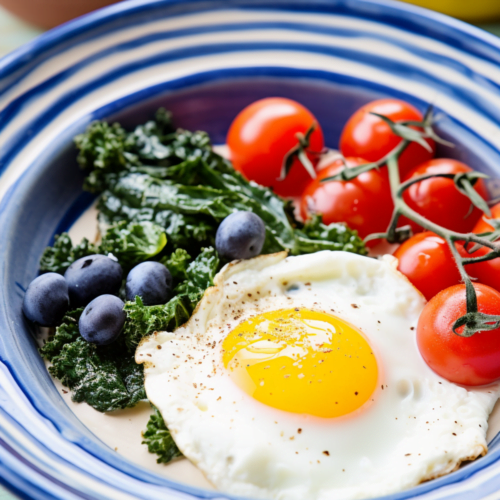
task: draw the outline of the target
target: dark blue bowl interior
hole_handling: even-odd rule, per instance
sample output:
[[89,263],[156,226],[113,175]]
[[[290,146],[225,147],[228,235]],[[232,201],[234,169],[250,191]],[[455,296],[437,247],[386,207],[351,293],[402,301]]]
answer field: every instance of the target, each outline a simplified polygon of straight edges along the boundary
[[[385,97],[395,97],[408,100],[424,112],[428,104],[401,92],[396,93],[379,86],[339,76],[333,81],[316,74],[307,78],[281,74],[277,71],[260,74],[254,70],[246,70],[246,74],[230,79],[216,79],[200,84],[199,81],[177,90],[157,89],[153,92],[144,92],[132,101],[118,102],[97,112],[84,122],[80,123],[35,165],[29,169],[10,191],[0,213],[5,239],[0,245],[3,257],[4,279],[2,286],[2,306],[9,328],[0,338],[1,351],[8,366],[38,410],[62,429],[79,429],[80,434],[72,434],[72,439],[85,447],[99,446],[98,442],[78,422],[55,389],[38,352],[31,328],[23,318],[21,307],[24,291],[38,271],[38,263],[44,248],[52,241],[54,234],[65,230],[92,201],[92,196],[82,191],[83,175],[76,163],[76,152],[70,137],[83,130],[88,122],[96,118],[116,120],[130,128],[152,117],[157,108],[162,106],[173,111],[176,125],[188,129],[207,130],[214,143],[223,143],[231,121],[242,108],[254,100],[269,96],[284,96],[299,101],[311,110],[319,121],[324,131],[327,145],[336,149],[343,125],[354,111],[369,100]],[[439,155],[460,159],[474,168],[500,177],[500,156],[463,124],[443,116],[437,124],[438,133],[457,144],[454,149],[439,146]],[[123,461],[114,455],[109,462],[124,468]],[[493,182],[492,196],[497,195]]]

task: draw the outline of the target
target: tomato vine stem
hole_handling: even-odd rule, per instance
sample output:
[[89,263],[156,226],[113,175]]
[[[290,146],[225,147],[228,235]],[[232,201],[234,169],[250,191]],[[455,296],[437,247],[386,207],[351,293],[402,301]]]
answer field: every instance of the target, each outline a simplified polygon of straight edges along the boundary
[[[489,177],[479,172],[472,172],[457,174],[428,174],[415,177],[401,183],[399,171],[399,157],[412,142],[417,142],[424,147],[426,137],[451,147],[453,145],[439,137],[433,129],[433,108],[429,107],[422,122],[401,122],[397,123],[382,115],[376,115],[387,123],[395,134],[401,137],[402,141],[390,152],[378,161],[350,168],[346,167],[334,176],[323,179],[321,182],[352,180],[362,173],[375,169],[387,168],[394,209],[390,223],[385,233],[375,233],[368,236],[364,240],[385,239],[391,243],[401,243],[412,235],[411,226],[397,227],[400,217],[403,216],[427,230],[432,232],[443,238],[448,244],[466,288],[466,314],[456,320],[452,328],[454,333],[463,337],[469,337],[481,331],[496,329],[500,326],[500,316],[483,314],[478,311],[476,292],[471,279],[465,269],[466,265],[482,262],[500,257],[500,242],[494,242],[500,235],[500,220],[493,219],[489,221],[496,229],[492,232],[479,234],[469,233],[461,233],[447,229],[431,221],[419,214],[407,205],[403,198],[404,191],[414,184],[435,177],[439,177],[453,180],[457,189],[471,200],[471,206],[475,206],[489,216],[491,215],[488,205],[473,188],[477,179]],[[476,257],[462,257],[456,245],[463,245],[467,253],[471,254],[484,246],[491,250],[484,255]],[[469,249],[470,243],[474,243],[473,247]],[[460,334],[457,330],[464,327]]]
[[277,180],[282,181],[285,179],[293,165],[295,158],[297,158],[313,180],[316,178],[316,172],[313,164],[307,155],[307,152],[314,154],[320,154],[309,151],[310,139],[313,132],[318,128],[318,124],[314,121],[306,132],[303,134],[299,132],[295,134],[298,143],[285,155],[281,168],[280,175]]

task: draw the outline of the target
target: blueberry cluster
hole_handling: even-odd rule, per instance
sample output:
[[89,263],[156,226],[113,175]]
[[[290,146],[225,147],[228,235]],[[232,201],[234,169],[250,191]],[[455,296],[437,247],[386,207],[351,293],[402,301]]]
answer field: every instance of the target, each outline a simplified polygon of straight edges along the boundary
[[[69,266],[64,275],[51,272],[39,276],[31,282],[24,297],[23,312],[28,319],[42,326],[53,327],[59,325],[69,308],[85,308],[79,320],[79,331],[84,339],[98,345],[107,345],[116,340],[122,332],[126,318],[123,301],[118,297],[123,277],[123,269],[115,259],[105,255],[95,254],[78,259]],[[216,234],[216,249],[221,258],[228,260],[247,259],[259,255],[262,250],[266,234],[266,228],[261,218],[252,212],[239,211],[231,214],[222,221]],[[147,261],[134,267],[127,275],[125,286],[126,299],[131,301],[140,296],[144,305],[148,306],[168,303],[171,297],[173,284],[171,274],[167,267],[159,262]]]
[[[25,294],[23,305],[23,312],[28,319],[42,326],[53,327],[59,325],[70,306],[74,308],[85,307],[79,321],[79,331],[83,338],[98,345],[107,345],[116,340],[122,331],[127,316],[123,310],[124,304],[118,295],[122,283],[123,271],[119,263],[112,258],[104,255],[97,254],[78,259],[69,267],[63,276],[56,273],[42,274],[32,281]],[[166,303],[170,298],[172,286],[172,277],[167,267],[158,262],[143,262],[132,269],[127,276],[126,285],[126,300],[133,300],[137,294],[141,297],[145,305],[154,305]]]

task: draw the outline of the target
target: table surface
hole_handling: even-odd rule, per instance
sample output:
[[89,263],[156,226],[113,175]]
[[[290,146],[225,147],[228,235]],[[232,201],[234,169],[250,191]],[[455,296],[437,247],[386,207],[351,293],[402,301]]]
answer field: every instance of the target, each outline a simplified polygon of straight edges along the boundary
[[[31,40],[43,32],[41,30],[33,27],[16,18],[0,7],[0,57],[4,56],[16,48]],[[480,27],[497,35],[500,36],[500,24],[488,24],[480,25]],[[0,500],[14,500],[17,498],[0,486]]]

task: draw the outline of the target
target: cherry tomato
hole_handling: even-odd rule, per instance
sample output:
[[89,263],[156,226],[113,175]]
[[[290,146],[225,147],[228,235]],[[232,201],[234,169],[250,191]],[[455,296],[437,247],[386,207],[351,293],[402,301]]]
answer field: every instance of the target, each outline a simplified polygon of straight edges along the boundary
[[[286,197],[295,197],[300,196],[307,183],[311,180],[311,176],[296,157],[286,178],[282,181],[278,180],[280,176],[283,162],[287,154],[298,144],[297,133],[305,134],[315,122],[317,126],[311,134],[308,151],[319,154],[324,148],[324,140],[322,131],[314,116],[302,105],[292,100],[284,98],[267,98],[252,103],[240,112],[231,124],[227,137],[227,143],[234,168],[242,173],[246,178],[264,186],[272,187],[277,194]],[[317,162],[317,156],[308,152],[308,157],[315,166]]]
[[[402,139],[393,133],[388,125],[381,119],[371,114],[373,112],[386,116],[395,122],[408,121],[423,121],[423,115],[414,107],[408,103],[395,99],[381,99],[366,104],[352,115],[342,131],[339,148],[344,156],[362,157],[371,162],[378,161],[393,150]],[[426,139],[427,143],[432,147],[432,153],[416,143],[409,144],[399,159],[400,172],[402,176],[418,165],[434,157],[435,151],[435,142],[431,139]]]
[[484,220],[485,217],[487,218],[500,219],[500,203],[499,203],[491,207],[491,217],[488,217],[484,216],[480,218],[474,227],[472,231],[477,234],[493,231],[495,229],[491,225]]
[[[425,307],[420,316],[417,329],[417,343],[421,354],[429,367],[439,375],[454,383],[474,386],[488,384],[500,378],[500,328],[490,331],[481,331],[468,338],[458,336],[452,330],[452,326],[457,319],[466,313],[465,285],[461,284],[447,288],[434,297]],[[495,315],[500,315],[500,293],[484,284],[473,284],[476,291],[479,312]],[[460,333],[463,327],[456,330]]]
[[[490,260],[465,266],[465,268],[470,277],[476,279],[480,282],[493,288],[498,291],[500,291],[500,258],[495,258]],[[471,254],[467,254],[468,257],[477,257],[482,256],[490,252],[489,248],[483,247]],[[464,256],[465,251],[461,254]]]
[[[469,198],[457,190],[452,179],[438,178],[437,177],[419,182],[409,187],[404,194],[404,199],[408,206],[432,222],[451,230],[459,232],[470,232],[482,214],[480,210],[472,206]],[[411,171],[405,180],[427,174],[450,173],[454,174],[473,171],[470,167],[456,160],[442,158],[431,160],[422,164]],[[487,192],[483,181],[479,179],[474,186],[476,190],[483,198],[487,199]],[[409,222],[415,232],[421,230],[420,226],[412,221],[403,220]]]
[[429,300],[442,290],[456,284],[460,283],[461,277],[448,244],[444,239],[432,232],[427,231],[413,236],[407,240],[394,252],[394,256],[399,259],[398,270],[405,275],[414,286]]
[[[480,282],[493,288],[498,291],[500,291],[500,258],[495,258],[488,261],[467,265],[465,268],[470,277],[476,279]],[[494,228],[484,220],[482,216],[471,231],[477,234],[492,231]],[[465,257],[476,257],[483,256],[491,251],[486,247],[482,247],[473,253],[471,254],[467,253],[462,245],[459,249],[462,256]],[[500,202],[491,208],[491,218],[500,218]]]
[[[465,269],[469,276],[474,280],[491,287],[500,292],[500,258],[495,258],[487,261],[466,265]],[[473,258],[483,256],[490,252],[490,249],[486,247],[482,247],[472,253],[468,253],[462,244],[457,243],[456,246],[462,257]],[[475,246],[471,242],[470,247]]]
[[[329,224],[333,222],[346,222],[349,227],[358,231],[359,236],[363,238],[372,233],[385,231],[390,223],[392,212],[394,207],[392,199],[388,180],[380,171],[374,170],[363,173],[351,181],[333,181],[321,183],[321,180],[336,174],[345,166],[341,160],[337,160],[319,170],[317,179],[310,182],[304,191],[300,203],[301,215],[305,220],[315,213],[322,213],[324,224]],[[368,163],[365,159],[358,158],[346,158],[347,167]]]

